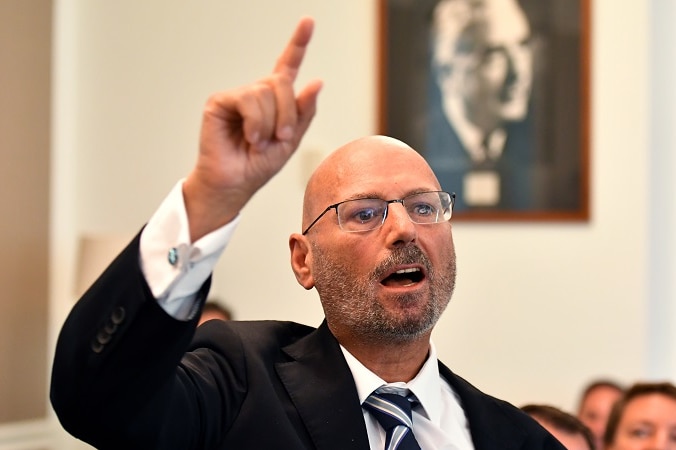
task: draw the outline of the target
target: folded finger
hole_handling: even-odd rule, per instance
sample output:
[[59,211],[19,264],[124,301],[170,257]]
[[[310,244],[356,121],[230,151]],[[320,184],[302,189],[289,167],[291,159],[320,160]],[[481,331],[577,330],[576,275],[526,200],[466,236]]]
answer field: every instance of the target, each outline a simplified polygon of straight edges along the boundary
[[259,83],[242,93],[238,102],[238,108],[242,123],[241,125],[245,140],[249,143],[265,147],[274,137],[276,120],[275,105],[276,101],[273,89],[267,84]]

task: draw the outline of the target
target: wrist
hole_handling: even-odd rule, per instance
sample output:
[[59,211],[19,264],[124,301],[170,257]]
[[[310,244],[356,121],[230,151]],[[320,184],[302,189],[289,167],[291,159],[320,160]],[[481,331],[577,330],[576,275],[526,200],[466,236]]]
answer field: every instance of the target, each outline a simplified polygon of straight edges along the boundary
[[191,173],[183,183],[182,192],[189,226],[191,242],[195,242],[205,235],[232,221],[239,213],[245,202],[237,200],[242,196],[224,189],[216,189],[206,185]]

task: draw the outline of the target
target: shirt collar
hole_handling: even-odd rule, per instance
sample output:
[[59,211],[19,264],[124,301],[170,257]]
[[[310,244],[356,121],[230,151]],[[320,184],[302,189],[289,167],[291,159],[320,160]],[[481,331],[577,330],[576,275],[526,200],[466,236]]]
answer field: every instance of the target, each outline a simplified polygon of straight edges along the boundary
[[442,386],[438,366],[436,350],[434,344],[430,342],[430,350],[426,361],[416,377],[407,383],[401,382],[387,383],[367,368],[360,362],[341,345],[340,347],[353,376],[361,405],[375,389],[387,384],[407,388],[415,395],[423,409],[425,414],[430,421],[439,424],[441,419],[441,394]]

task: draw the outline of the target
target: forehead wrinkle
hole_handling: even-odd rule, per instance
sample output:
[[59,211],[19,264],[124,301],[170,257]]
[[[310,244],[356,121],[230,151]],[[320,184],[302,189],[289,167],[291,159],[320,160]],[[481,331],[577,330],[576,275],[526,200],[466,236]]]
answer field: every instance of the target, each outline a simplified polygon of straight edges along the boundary
[[414,195],[427,192],[436,192],[440,189],[416,188],[405,192],[398,197],[389,198],[380,194],[375,191],[362,192],[358,192],[350,195],[341,200],[337,200],[335,203],[351,200],[364,199],[378,199],[386,201],[395,200],[400,200],[408,197]]

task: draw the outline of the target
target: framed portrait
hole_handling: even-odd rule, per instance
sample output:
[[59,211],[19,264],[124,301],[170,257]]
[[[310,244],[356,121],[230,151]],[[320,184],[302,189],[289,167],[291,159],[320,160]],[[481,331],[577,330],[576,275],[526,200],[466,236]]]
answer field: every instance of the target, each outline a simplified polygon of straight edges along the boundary
[[443,189],[456,194],[454,217],[460,220],[482,220],[585,221],[589,219],[589,80],[590,0],[379,0],[379,132],[407,142],[425,157],[438,177]]

